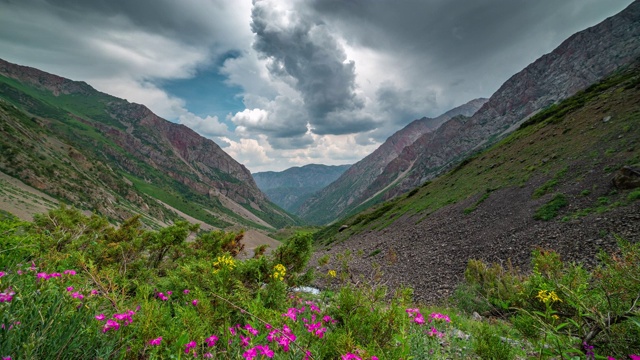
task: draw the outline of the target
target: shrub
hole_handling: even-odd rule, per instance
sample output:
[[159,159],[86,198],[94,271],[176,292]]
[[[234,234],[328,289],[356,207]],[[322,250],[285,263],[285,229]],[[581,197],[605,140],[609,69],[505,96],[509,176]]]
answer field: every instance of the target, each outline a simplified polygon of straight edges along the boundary
[[568,202],[563,194],[555,194],[550,201],[539,208],[534,215],[534,219],[548,221],[552,219],[557,216],[560,209],[568,205]]

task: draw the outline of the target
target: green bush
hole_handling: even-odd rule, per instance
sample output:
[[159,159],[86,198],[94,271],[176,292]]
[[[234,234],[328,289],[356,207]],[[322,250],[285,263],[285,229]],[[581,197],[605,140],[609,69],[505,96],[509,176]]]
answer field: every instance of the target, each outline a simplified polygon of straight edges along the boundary
[[534,215],[534,219],[539,220],[549,221],[557,216],[560,209],[568,205],[568,202],[563,194],[555,194],[550,201],[539,208]]

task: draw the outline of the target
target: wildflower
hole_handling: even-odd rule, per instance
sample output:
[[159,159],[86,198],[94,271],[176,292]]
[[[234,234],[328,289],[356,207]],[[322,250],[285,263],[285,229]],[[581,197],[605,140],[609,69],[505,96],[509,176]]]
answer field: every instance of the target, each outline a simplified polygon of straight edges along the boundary
[[194,299],[191,303],[193,306],[197,306],[198,302],[198,299]]
[[74,270],[65,270],[63,273],[66,275],[76,275],[76,271]]
[[198,344],[194,341],[191,341],[185,345],[185,354],[187,354],[189,353],[191,349],[195,348],[197,345]]
[[159,292],[157,295],[157,297],[161,299],[163,301],[167,301],[168,299],[167,295],[166,297],[162,292]]
[[638,355],[630,354],[629,357],[632,360],[640,360],[640,355]]
[[22,275],[23,273],[23,271],[19,269],[20,270],[17,270],[18,275]]
[[312,358],[312,354],[308,349],[305,353],[305,355],[304,360],[310,360]]
[[98,291],[94,289],[93,288],[90,292],[90,296],[91,295],[93,296],[98,294]]
[[236,267],[236,264],[234,259],[229,255],[224,255],[222,256],[218,256],[216,259],[213,264],[215,268],[214,273],[216,273],[221,269],[226,268],[230,270],[231,270]]
[[562,301],[557,295],[554,291],[540,290],[537,295],[536,298],[540,299],[543,303],[548,304],[549,302],[553,303],[554,302],[562,302]]
[[373,356],[372,355],[371,360],[379,360],[377,356]]
[[442,320],[447,323],[449,323],[451,322],[450,318],[446,315],[439,313],[432,313],[431,315],[430,313],[430,318],[434,320]]
[[41,273],[37,273],[36,276],[39,279],[47,280],[51,277],[45,272],[39,272]]
[[253,360],[257,355],[257,351],[255,348],[251,348],[244,352],[242,356],[247,360]]
[[13,295],[15,295],[15,292],[12,291],[11,288],[9,288],[4,291],[5,292],[0,293],[0,303],[7,302],[11,302],[13,299]]
[[260,351],[262,355],[267,356],[265,357],[271,358],[275,355],[274,354],[273,350],[270,349],[268,345],[259,345],[255,347],[257,348],[256,349]]
[[245,337],[241,335],[240,336],[241,342],[241,346],[244,347],[248,346],[250,341],[250,339],[249,337]]
[[172,291],[168,291],[166,292],[168,296],[172,295]]
[[333,278],[335,278],[337,275],[336,271],[334,270],[328,270],[327,275]]
[[6,272],[2,271],[0,271],[0,278],[5,276],[8,274]]
[[73,291],[75,289],[71,286],[70,286],[66,288],[66,291],[69,292]]
[[203,357],[204,358],[213,358],[213,354],[209,352],[208,352],[204,354]]
[[362,360],[360,357],[355,354],[351,353],[347,353],[347,354],[341,356],[341,360]]
[[282,314],[282,316],[288,317],[294,321],[296,321],[296,313],[299,311],[295,308],[289,308],[286,314]]
[[157,346],[160,345],[161,341],[162,341],[162,337],[158,337],[158,338],[150,340],[149,343],[149,345],[153,346]]
[[235,327],[230,327],[229,329],[230,333],[234,336],[236,335],[236,331]]
[[103,327],[102,332],[105,333],[110,330],[112,329],[114,330],[118,330],[120,326],[120,325],[117,321],[110,319],[109,319]]
[[281,281],[283,280],[285,275],[286,275],[286,268],[285,266],[281,264],[278,264],[274,266],[274,272],[271,276],[276,280],[280,280]]
[[73,292],[71,295],[72,297],[77,299],[81,300],[85,297],[80,293],[78,292]]
[[421,313],[417,313],[416,317],[414,318],[414,322],[421,325],[425,323],[425,321],[423,315]]
[[583,342],[583,347],[585,351],[585,355],[587,359],[595,359],[595,355],[594,350],[593,352],[594,347],[585,342]]
[[254,329],[250,324],[246,324],[245,327],[245,328],[251,335],[256,336],[259,334],[258,330]]
[[6,356],[8,357],[3,357],[2,360],[12,360],[10,356]]
[[49,274],[49,277],[61,277],[62,275],[61,273],[55,272],[57,273],[53,273]]
[[206,342],[208,347],[212,347],[215,346],[216,342],[218,339],[218,337],[214,335],[211,335],[211,336],[205,339],[205,343]]
[[95,319],[101,321],[105,320],[105,315],[101,313],[101,314],[95,316]]
[[184,289],[186,290],[183,290],[184,295],[185,294],[189,294],[190,290],[188,289]]

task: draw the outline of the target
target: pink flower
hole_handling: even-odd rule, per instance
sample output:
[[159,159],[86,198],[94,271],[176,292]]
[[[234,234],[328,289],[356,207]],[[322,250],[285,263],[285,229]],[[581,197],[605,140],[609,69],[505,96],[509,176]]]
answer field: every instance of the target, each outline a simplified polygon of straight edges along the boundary
[[250,339],[249,337],[245,337],[241,335],[240,336],[241,342],[241,346],[244,347],[248,346],[249,344]]
[[84,298],[84,297],[81,293],[77,292],[73,292],[71,295],[73,298],[80,299],[80,300]]
[[254,329],[250,324],[246,324],[245,327],[245,328],[251,335],[256,336],[259,334],[258,330]]
[[195,348],[197,345],[198,344],[194,341],[191,341],[185,345],[185,354],[187,354],[189,353],[191,349]]
[[229,329],[230,333],[234,336],[236,335],[236,331],[235,327],[230,327]]
[[74,270],[65,270],[63,273],[66,275],[76,275],[76,271]]
[[205,343],[206,341],[208,347],[212,347],[215,346],[216,342],[218,339],[218,337],[214,335],[212,335],[206,339],[205,338]]
[[57,273],[53,273],[49,274],[49,277],[61,277],[62,275],[61,273],[55,272]]
[[446,315],[439,313],[432,313],[431,315],[430,313],[430,318],[436,320],[442,320],[448,323],[452,322],[451,321],[450,318]]
[[205,358],[213,358],[213,354],[209,352],[206,353],[202,356]]
[[198,299],[194,299],[191,303],[193,306],[197,306],[198,302]]
[[634,355],[630,354],[629,357],[632,360],[640,360],[640,355]]
[[150,340],[149,343],[149,345],[153,346],[157,346],[161,344],[162,338],[163,337],[158,337],[158,338]]
[[305,355],[304,360],[310,360],[312,358],[312,354],[311,352],[307,350],[305,353]]
[[112,329],[114,330],[118,330],[120,326],[120,325],[117,321],[110,319],[108,319],[106,323],[103,327],[102,332],[105,333],[110,330]]
[[299,311],[295,308],[289,308],[287,312],[288,313],[282,314],[282,316],[287,317],[288,317],[294,321],[296,321],[296,313]]
[[98,291],[94,289],[93,288],[90,292],[90,295],[97,295],[98,293]]
[[15,295],[15,292],[12,291],[11,288],[9,288],[4,291],[5,292],[0,293],[0,303],[7,302],[11,302],[13,298],[13,295]]
[[379,360],[377,356],[373,356],[372,355],[371,360]]
[[3,271],[0,271],[0,278],[5,276],[6,274],[7,276],[7,273]]
[[274,352],[270,349],[268,345],[259,345],[254,348],[258,349],[261,353],[261,354],[269,358],[273,358],[274,354]]
[[414,318],[414,322],[415,322],[419,324],[424,324],[425,322],[423,315],[421,313],[417,313],[416,317]]
[[47,280],[51,277],[45,272],[39,272],[41,273],[37,273],[36,276],[38,279],[42,279]]
[[23,273],[23,271],[19,269],[20,270],[17,270],[18,275],[22,275]]
[[100,321],[101,321],[105,320],[105,315],[101,313],[101,314],[95,316],[95,320],[96,319]]
[[66,288],[66,291],[70,292],[74,290],[75,289],[71,286],[70,286]]
[[191,291],[188,289],[187,289],[183,290],[184,295],[185,294],[187,294]]
[[355,354],[351,353],[347,353],[347,354],[341,356],[341,360],[363,360]]
[[254,348],[252,348],[244,352],[242,356],[247,360],[253,360],[257,355],[257,350]]

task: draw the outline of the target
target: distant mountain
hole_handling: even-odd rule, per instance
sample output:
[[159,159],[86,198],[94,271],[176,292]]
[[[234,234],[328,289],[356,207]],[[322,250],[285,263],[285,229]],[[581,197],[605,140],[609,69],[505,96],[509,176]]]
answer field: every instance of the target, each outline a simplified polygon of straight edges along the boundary
[[97,91],[84,82],[73,81],[32,68],[16,65],[0,59],[0,148],[0,170],[58,199],[84,209],[96,211],[118,221],[139,213],[148,224],[163,224],[186,215],[216,227],[237,225],[245,227],[276,228],[297,223],[291,217],[273,205],[257,187],[249,171],[227,154],[214,142],[199,135],[185,126],[167,121],[155,115],[148,108]]
[[[636,1],[620,13],[605,20],[599,24],[571,36],[552,52],[543,56],[506,81],[472,117],[461,116],[453,117],[434,131],[427,131],[402,148],[398,155],[394,155],[380,168],[378,164],[365,175],[364,164],[357,163],[340,179],[303,205],[300,215],[309,222],[316,218],[325,223],[358,209],[363,209],[373,204],[393,197],[415,188],[475,152],[494,143],[535,113],[568,97],[609,75],[619,68],[630,63],[640,56],[640,1]],[[363,186],[351,187],[352,181],[347,179],[357,179],[359,175],[367,179]],[[327,212],[325,217],[317,216]]]
[[354,210],[365,203],[371,195],[367,191],[371,184],[380,176],[387,165],[395,159],[408,146],[425,133],[430,133],[443,123],[455,116],[464,115],[469,116],[476,112],[488,99],[476,99],[455,108],[435,118],[423,118],[412,122],[392,135],[377,149],[362,160],[356,163],[337,180],[312,197],[301,206],[298,213],[301,217],[311,223],[327,223]]
[[280,172],[260,172],[253,174],[254,179],[257,185],[266,195],[273,202],[289,212],[296,214],[300,205],[315,193],[330,184],[342,175],[351,165],[328,166],[326,165],[311,164],[300,167],[293,167]]

